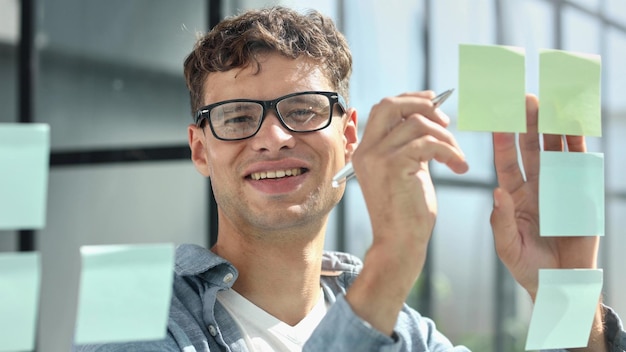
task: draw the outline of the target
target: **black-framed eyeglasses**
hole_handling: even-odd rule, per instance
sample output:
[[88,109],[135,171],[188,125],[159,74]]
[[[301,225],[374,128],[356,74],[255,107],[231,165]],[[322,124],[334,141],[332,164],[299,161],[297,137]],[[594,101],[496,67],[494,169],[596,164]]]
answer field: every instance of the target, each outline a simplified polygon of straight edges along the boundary
[[202,107],[195,115],[195,124],[201,128],[204,120],[208,120],[211,131],[217,139],[229,141],[240,140],[252,137],[259,131],[269,109],[273,109],[284,127],[291,132],[311,132],[323,129],[330,125],[335,105],[339,105],[342,113],[346,112],[346,106],[344,98],[336,92],[316,91],[306,91],[286,95],[273,100],[234,99],[219,102]]

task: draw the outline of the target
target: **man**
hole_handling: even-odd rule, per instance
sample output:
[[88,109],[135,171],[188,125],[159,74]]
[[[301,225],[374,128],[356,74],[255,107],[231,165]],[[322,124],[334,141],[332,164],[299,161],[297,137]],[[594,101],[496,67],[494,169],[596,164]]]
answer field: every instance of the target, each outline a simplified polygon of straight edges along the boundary
[[[219,230],[217,243],[210,251],[197,246],[180,246],[177,251],[176,276],[167,338],[163,341],[83,347],[88,351],[266,351],[270,350],[345,351],[466,351],[465,346],[454,347],[433,324],[403,303],[422,270],[437,211],[435,194],[427,164],[432,160],[445,164],[457,174],[469,169],[463,154],[452,134],[446,128],[449,118],[432,105],[433,92],[414,92],[384,99],[371,109],[368,124],[357,150],[357,112],[346,103],[352,58],[344,38],[329,19],[315,12],[305,15],[283,8],[276,7],[247,13],[223,21],[201,39],[184,64],[195,122],[187,128],[193,163],[202,175],[210,177],[218,206]],[[492,221],[497,251],[515,278],[535,298],[539,268],[595,268],[598,238],[539,238],[538,233],[537,190],[539,144],[537,132],[537,99],[527,97],[528,133],[519,137],[527,181],[521,178],[513,134],[494,134],[494,155],[500,188],[495,190]],[[344,187],[332,188],[331,179],[348,161],[352,161],[370,214],[374,240],[362,263],[347,254],[322,252],[329,213],[343,195]],[[599,305],[589,347],[589,351],[618,351],[619,321],[609,309]],[[546,150],[562,150],[559,136],[544,136]],[[568,137],[568,148],[573,151],[585,151],[582,137]],[[604,314],[609,330],[603,329]]]

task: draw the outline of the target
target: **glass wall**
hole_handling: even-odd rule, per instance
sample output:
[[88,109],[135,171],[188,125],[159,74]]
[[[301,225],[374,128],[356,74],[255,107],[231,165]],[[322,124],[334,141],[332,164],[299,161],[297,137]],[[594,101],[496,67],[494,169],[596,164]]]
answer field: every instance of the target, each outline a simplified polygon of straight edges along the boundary
[[[35,121],[51,124],[53,156],[70,157],[65,162],[51,165],[47,227],[37,233],[36,247],[42,254],[42,296],[38,343],[42,350],[68,350],[73,330],[79,268],[78,247],[87,244],[189,242],[207,245],[209,204],[207,183],[184,157],[155,161],[145,156],[153,148],[170,148],[181,151],[186,148],[186,125],[191,121],[187,94],[182,76],[182,62],[200,32],[206,30],[209,0],[179,2],[146,0],[40,0],[37,12],[37,43],[39,62],[35,101]],[[304,10],[312,7],[334,18],[347,37],[355,56],[350,103],[358,109],[361,132],[371,106],[386,96],[413,90],[431,89],[441,91],[458,86],[458,45],[462,43],[524,46],[527,53],[527,91],[537,93],[537,52],[544,47],[601,54],[603,65],[603,137],[589,139],[590,150],[605,153],[607,225],[602,243],[600,265],[605,271],[604,300],[626,317],[626,286],[621,278],[620,249],[626,246],[624,215],[626,210],[626,161],[621,151],[626,149],[626,98],[626,3],[622,0],[473,0],[342,0],[306,1],[237,0],[221,2],[225,16],[243,9],[279,3]],[[432,172],[438,195],[440,213],[431,243],[427,267],[408,303],[431,317],[452,341],[478,351],[522,351],[531,310],[531,300],[503,268],[495,254],[489,220],[494,182],[490,134],[456,131],[457,98],[454,94],[442,108],[452,119],[451,129],[469,159],[470,172],[460,177],[434,162]],[[18,122],[17,81],[20,0],[0,0],[0,122]],[[342,205],[332,213],[326,248],[349,251],[363,258],[372,238],[365,206],[357,181],[350,181]],[[17,250],[16,233],[0,231],[0,252]]]
[[[351,102],[359,111],[361,131],[365,124],[369,108],[383,97],[409,90],[431,89],[441,91],[458,86],[458,45],[462,43],[514,45],[524,47],[527,53],[527,91],[538,95],[538,53],[540,49],[551,48],[598,54],[603,57],[603,138],[587,138],[590,151],[605,152],[606,168],[607,220],[606,235],[602,240],[600,264],[605,273],[604,298],[622,315],[626,314],[626,306],[620,298],[626,294],[626,286],[620,276],[619,251],[626,243],[620,232],[626,207],[624,156],[619,151],[626,149],[623,136],[626,132],[626,104],[623,98],[626,54],[626,3],[619,1],[480,0],[471,2],[458,0],[386,1],[347,0],[339,3],[337,21],[346,35],[354,53],[354,71],[351,89]],[[512,279],[495,254],[489,220],[492,204],[491,192],[496,183],[493,169],[490,133],[460,132],[455,129],[457,102],[455,94],[441,107],[452,119],[451,129],[466,154],[471,170],[461,177],[434,162],[431,169],[438,192],[439,216],[431,243],[425,286],[421,278],[408,303],[432,316],[442,330],[456,343],[481,351],[523,351],[532,304],[526,292]],[[342,209],[344,233],[341,249],[363,256],[371,241],[371,230],[368,226],[366,209],[357,182],[348,186]],[[306,1],[295,1],[296,5],[306,7]],[[329,241],[329,248],[335,248],[336,241]]]
[[[180,2],[141,0],[84,1],[80,0],[36,0],[36,41],[38,64],[36,75],[34,121],[50,124],[52,152],[46,228],[36,233],[36,248],[42,257],[42,281],[37,350],[46,351],[68,351],[72,340],[80,264],[79,249],[81,245],[167,242],[207,244],[207,181],[197,173],[188,158],[161,158],[157,150],[187,150],[186,126],[192,121],[182,70],[184,57],[192,50],[198,32],[206,31],[208,13],[206,0],[197,0]],[[0,0],[0,122],[17,121],[17,89],[20,0]],[[18,249],[16,233],[1,232],[0,251],[13,251]]]
[[[0,122],[17,122],[17,73],[16,69],[17,65],[17,42],[19,38],[19,21],[18,4],[16,0],[0,0],[0,108]],[[17,250],[18,246],[15,231],[0,231],[0,252]]]

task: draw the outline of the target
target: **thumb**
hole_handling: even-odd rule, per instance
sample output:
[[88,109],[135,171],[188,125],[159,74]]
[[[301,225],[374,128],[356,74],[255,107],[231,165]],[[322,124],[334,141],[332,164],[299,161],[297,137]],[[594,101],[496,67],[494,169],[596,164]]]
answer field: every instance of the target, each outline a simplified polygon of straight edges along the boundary
[[519,234],[515,217],[515,208],[513,200],[510,194],[502,188],[496,188],[493,193],[494,201],[494,206],[490,220],[493,232],[496,251],[504,264],[510,267],[519,257],[521,250],[521,239]]

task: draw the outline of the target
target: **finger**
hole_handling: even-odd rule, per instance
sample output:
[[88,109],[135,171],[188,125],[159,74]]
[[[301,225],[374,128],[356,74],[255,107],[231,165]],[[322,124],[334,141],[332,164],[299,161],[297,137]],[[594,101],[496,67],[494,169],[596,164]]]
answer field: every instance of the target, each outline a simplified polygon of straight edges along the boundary
[[526,133],[520,133],[519,138],[519,144],[521,156],[527,181],[531,182],[537,180],[539,175],[539,154],[540,148],[538,130],[538,101],[536,96],[530,94],[526,96],[526,113],[527,129]]
[[522,246],[522,242],[517,228],[517,224],[515,218],[515,208],[513,200],[510,194],[501,188],[496,188],[493,193],[494,201],[494,206],[492,211],[490,220],[493,232],[495,246],[498,255],[505,265],[510,268],[514,266],[521,254]]
[[450,122],[450,119],[447,114],[443,113],[438,107],[436,107],[433,113],[437,115],[439,123],[439,125],[440,125],[444,127],[448,127]]
[[396,97],[388,97],[383,99],[371,109],[370,115],[368,121],[363,137],[363,144],[368,140],[377,141],[384,137],[392,127],[399,123],[404,119],[414,114],[420,114],[439,124],[446,125],[445,114],[437,112],[431,100],[427,98],[414,96],[405,95]]
[[409,166],[408,173],[412,174],[420,168],[422,162],[426,162],[434,160],[448,166],[454,173],[461,174],[467,172],[469,167],[463,155],[459,149],[430,135],[426,135],[412,141],[401,148],[397,155],[403,155],[416,162],[408,165],[415,165]]
[[[414,140],[423,139],[419,142],[414,144],[410,152],[417,156],[422,161],[427,161],[434,159],[447,165],[455,172],[460,173],[466,172],[469,168],[463,152],[452,133],[447,129],[423,116],[418,114],[415,114],[410,116],[401,123],[396,126],[385,138],[383,143],[379,144],[379,148],[400,149],[407,144],[412,144]],[[437,153],[429,154],[427,157],[421,156],[425,152],[419,148],[426,148],[429,144],[425,142],[434,143],[443,147],[450,149],[451,153],[446,152],[437,154]],[[427,136],[429,138],[421,138]]]
[[436,96],[435,92],[431,90],[424,90],[426,91],[407,92],[403,93],[397,96],[404,97],[402,96],[411,97],[418,97],[425,98],[431,100]]
[[430,135],[441,141],[445,142],[458,149],[461,155],[463,154],[453,134],[446,128],[419,114],[414,114],[404,119],[391,130],[387,138],[390,140],[390,146],[397,147],[419,137],[426,135]]
[[544,134],[543,136],[544,148],[545,151],[563,151],[563,142],[562,135],[548,134]]
[[568,149],[569,151],[574,152],[585,152],[587,151],[585,138],[582,136],[571,136],[567,135],[566,138]]
[[512,133],[493,133],[493,142],[494,164],[498,181],[498,184],[508,192],[511,193],[523,186],[524,180],[518,164],[517,152],[515,140],[515,135]]
[[[431,90],[426,91],[416,92],[411,92],[405,93],[398,95],[401,97],[405,96],[408,97],[417,97],[426,98],[432,101],[436,96],[435,92]],[[434,108],[434,114],[439,115],[432,121],[438,121],[439,124],[446,127],[450,124],[450,118],[438,108],[438,106]]]

